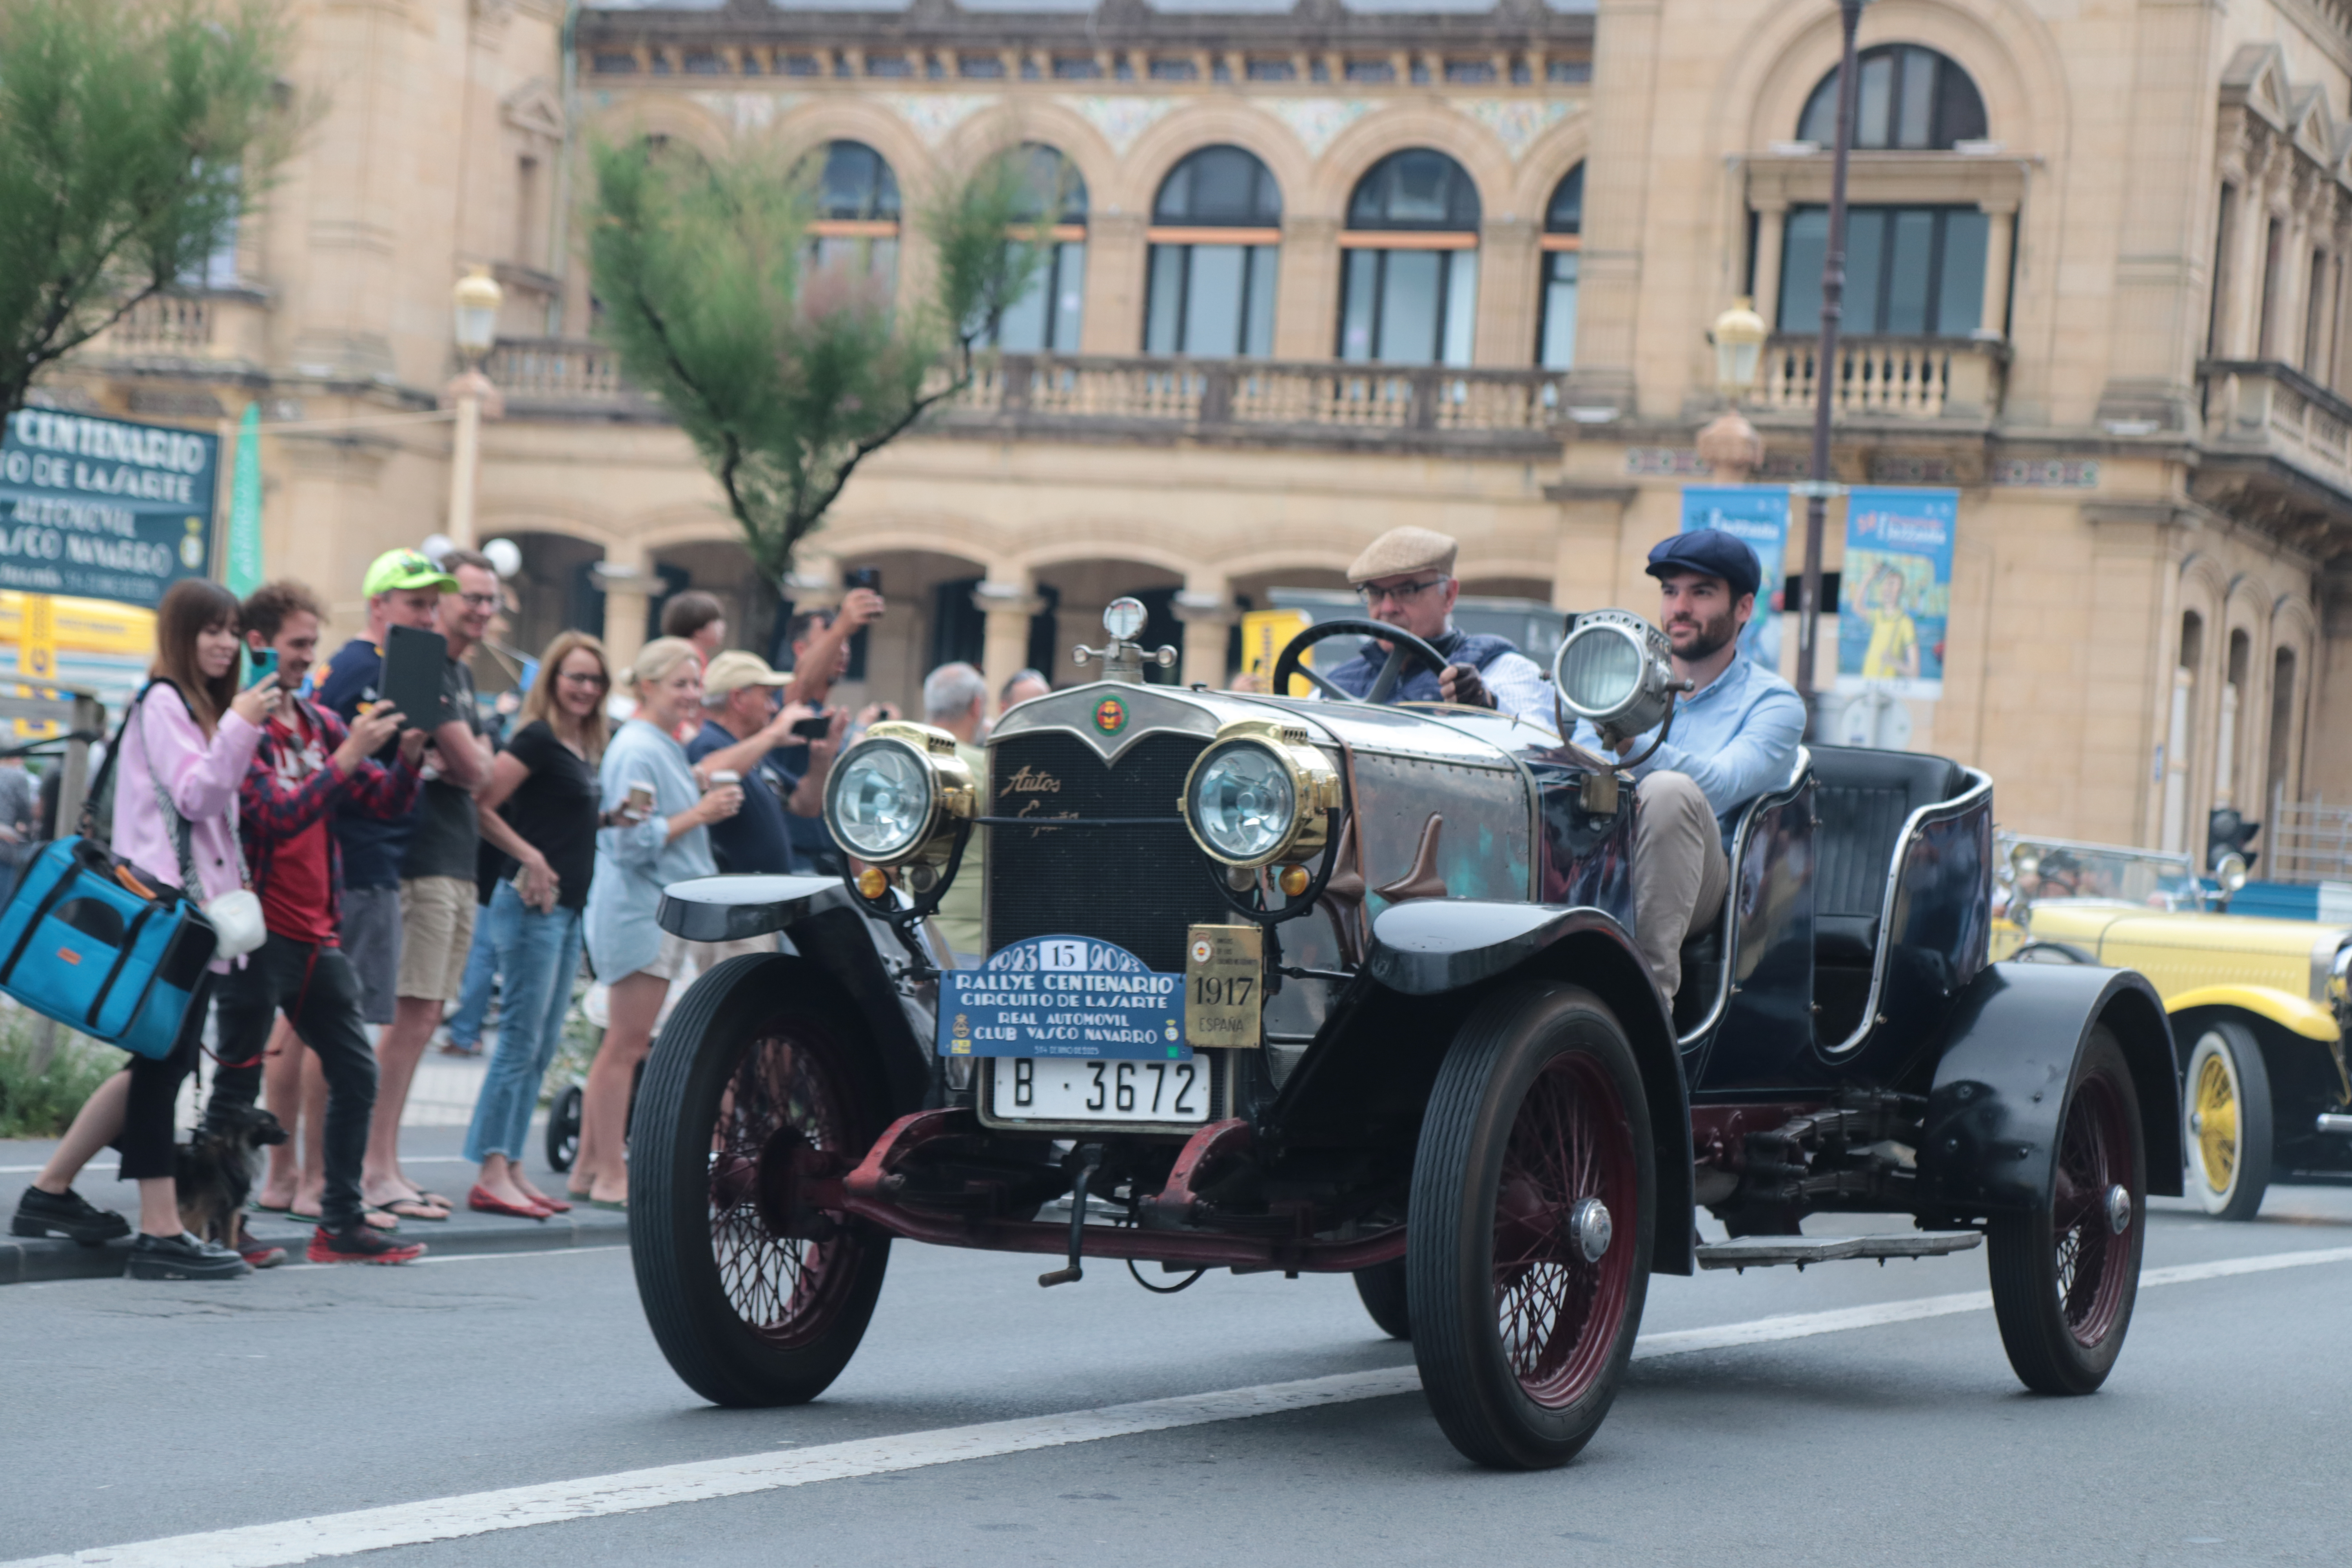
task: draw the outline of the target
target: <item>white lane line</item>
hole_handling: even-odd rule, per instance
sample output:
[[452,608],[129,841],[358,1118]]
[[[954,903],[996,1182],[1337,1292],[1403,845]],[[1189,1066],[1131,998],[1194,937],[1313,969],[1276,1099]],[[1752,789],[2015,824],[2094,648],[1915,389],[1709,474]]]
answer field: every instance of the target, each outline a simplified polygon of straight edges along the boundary
[[[461,1156],[423,1156],[404,1154],[401,1157],[401,1164],[424,1163],[474,1163]],[[0,1165],[0,1174],[37,1173],[47,1167],[44,1163],[16,1165]],[[83,1173],[94,1178],[117,1179],[119,1167],[88,1167]]]
[[[0,1563],[0,1568],[263,1568],[760,1492],[1414,1393],[1421,1387],[1415,1368],[1399,1367],[1120,1405],[1093,1409],[667,1466],[169,1538]],[[1969,1292],[1643,1335],[1635,1346],[1635,1360],[1741,1347],[1984,1310],[1990,1306],[1990,1292]],[[2352,1247],[2274,1254],[2144,1271],[2142,1286],[2159,1286],[2352,1260]]]

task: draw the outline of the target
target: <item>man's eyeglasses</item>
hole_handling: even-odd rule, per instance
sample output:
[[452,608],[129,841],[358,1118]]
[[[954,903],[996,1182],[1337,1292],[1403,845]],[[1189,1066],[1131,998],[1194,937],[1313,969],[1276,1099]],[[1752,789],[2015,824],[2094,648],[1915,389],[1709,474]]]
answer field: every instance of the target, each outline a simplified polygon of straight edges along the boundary
[[479,609],[498,609],[502,602],[499,594],[467,594],[459,595],[467,605]]
[[1368,584],[1358,587],[1357,593],[1367,607],[1375,605],[1384,599],[1392,600],[1401,605],[1411,603],[1424,592],[1443,584],[1451,579],[1441,576],[1414,583],[1388,586]]

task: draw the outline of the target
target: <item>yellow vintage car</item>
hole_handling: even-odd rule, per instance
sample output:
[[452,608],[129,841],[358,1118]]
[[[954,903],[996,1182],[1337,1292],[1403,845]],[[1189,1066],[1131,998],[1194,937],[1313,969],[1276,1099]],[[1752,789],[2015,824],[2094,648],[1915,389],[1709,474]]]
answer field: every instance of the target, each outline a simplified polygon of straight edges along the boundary
[[2182,1070],[2188,1194],[2215,1217],[2243,1221],[2257,1214],[2269,1182],[2300,1175],[2352,1176],[2352,1073],[2347,1073],[2345,1037],[2352,1018],[2347,971],[2352,969],[2352,926],[2229,915],[2212,884],[2199,885],[2183,856],[2002,835],[2001,884],[2007,905],[1996,923],[1995,955],[2032,961],[2094,963],[2139,970],[2157,986],[2170,1016]]

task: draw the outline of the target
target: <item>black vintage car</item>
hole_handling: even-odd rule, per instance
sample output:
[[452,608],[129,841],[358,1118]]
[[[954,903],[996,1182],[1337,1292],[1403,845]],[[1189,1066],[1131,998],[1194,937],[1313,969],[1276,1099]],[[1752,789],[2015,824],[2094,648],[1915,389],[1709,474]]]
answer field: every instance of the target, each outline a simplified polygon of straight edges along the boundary
[[[1412,1342],[1432,1409],[1462,1452],[1493,1467],[1539,1468],[1573,1457],[1605,1416],[1633,1348],[1650,1273],[1987,1249],[2000,1333],[2019,1377],[2045,1393],[2088,1394],[2110,1371],[2133,1312],[2147,1195],[2180,1191],[2178,1083],[2163,1006],[2133,972],[1989,962],[1991,782],[1934,756],[1818,747],[1736,819],[1727,907],[1686,948],[1680,996],[1663,999],[1631,942],[1633,780],[1542,728],[1479,710],[1378,702],[1425,644],[1361,622],[1320,623],[1286,651],[1273,684],[1286,691],[1309,642],[1380,632],[1395,648],[1370,700],[1270,697],[1143,684],[1133,615],[1114,605],[1103,680],[1021,704],[994,729],[986,780],[973,779],[940,731],[879,724],[834,770],[827,820],[861,869],[854,879],[718,878],[669,888],[664,927],[702,941],[781,932],[782,952],[719,963],[684,996],[654,1050],[633,1120],[631,1226],[635,1271],[656,1339],[688,1385],[725,1405],[808,1401],[840,1373],[867,1327],[895,1237],[1057,1258],[1040,1284],[1077,1281],[1087,1259],[1118,1260],[1160,1289],[1197,1269],[1350,1272],[1377,1325]],[[1633,616],[1580,617],[1553,665],[1563,712],[1638,734],[1667,709],[1673,682],[1663,637]],[[929,919],[977,835],[984,840],[985,955],[950,956]],[[1912,1229],[1807,1237],[1800,1222],[1825,1211],[1909,1216]],[[1699,1244],[1698,1208],[1718,1216],[1728,1238]]]

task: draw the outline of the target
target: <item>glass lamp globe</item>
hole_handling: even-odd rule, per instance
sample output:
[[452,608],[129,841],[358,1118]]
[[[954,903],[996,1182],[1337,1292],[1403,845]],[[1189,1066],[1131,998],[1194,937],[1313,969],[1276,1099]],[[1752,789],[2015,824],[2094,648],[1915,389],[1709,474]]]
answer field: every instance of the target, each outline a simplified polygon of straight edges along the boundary
[[1142,632],[1149,616],[1144,605],[1136,598],[1124,596],[1114,600],[1106,606],[1103,616],[1103,625],[1111,637],[1120,641],[1131,642]]

